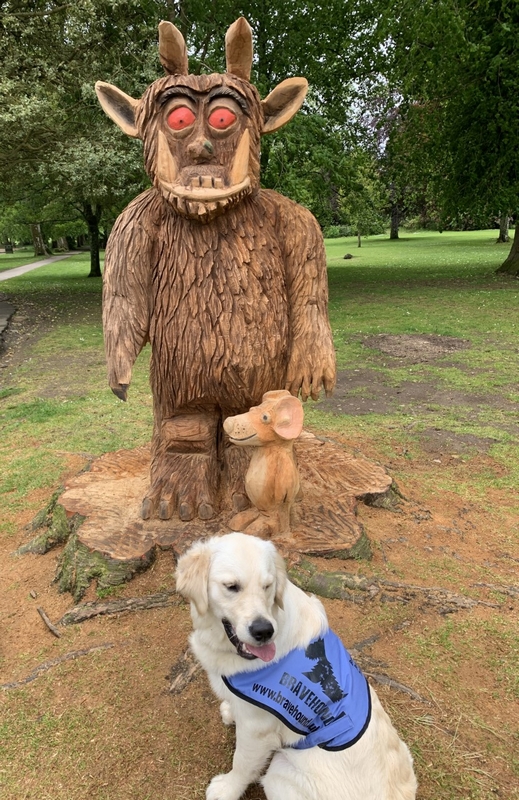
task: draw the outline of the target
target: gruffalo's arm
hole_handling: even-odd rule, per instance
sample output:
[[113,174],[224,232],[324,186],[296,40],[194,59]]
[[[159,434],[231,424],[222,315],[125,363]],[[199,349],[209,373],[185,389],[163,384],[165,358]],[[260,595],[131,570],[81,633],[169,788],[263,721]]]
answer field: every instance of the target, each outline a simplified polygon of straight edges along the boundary
[[103,326],[109,385],[113,392],[122,400],[126,400],[134,362],[148,340],[151,272],[153,243],[148,233],[138,222],[139,215],[148,208],[151,191],[135,199],[118,218],[111,233],[106,251],[103,279]]
[[328,292],[325,253],[321,230],[313,215],[306,209],[285,198],[280,198],[281,239],[284,243],[291,340],[287,376],[285,388],[295,395],[300,392],[304,402],[310,395],[315,401],[319,396],[320,391],[324,386],[327,396],[334,390],[336,375],[335,351],[328,315]]

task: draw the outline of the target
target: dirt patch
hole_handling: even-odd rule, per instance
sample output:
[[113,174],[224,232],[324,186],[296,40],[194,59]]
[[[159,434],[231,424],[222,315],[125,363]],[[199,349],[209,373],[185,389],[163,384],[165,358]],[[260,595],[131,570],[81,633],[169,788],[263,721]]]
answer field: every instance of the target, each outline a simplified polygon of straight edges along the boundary
[[484,407],[502,410],[519,412],[519,404],[514,403],[499,395],[478,395],[450,388],[428,381],[411,380],[403,381],[395,385],[390,382],[386,373],[371,369],[350,369],[338,371],[337,384],[333,397],[325,399],[319,403],[319,409],[328,412],[356,416],[368,414],[386,414],[396,411],[404,412],[416,410],[425,411],[434,411],[436,407],[456,408],[463,409],[468,413],[477,415]]
[[460,350],[470,348],[470,341],[461,339],[433,334],[403,334],[399,335],[383,334],[366,337],[362,343],[367,347],[378,350],[396,359],[404,360],[408,363],[425,363],[431,361]]
[[421,432],[419,436],[421,447],[427,453],[440,455],[449,454],[460,454],[474,452],[487,452],[492,445],[496,443],[496,439],[489,437],[480,437],[470,434],[457,434],[453,432],[434,428],[430,428]]

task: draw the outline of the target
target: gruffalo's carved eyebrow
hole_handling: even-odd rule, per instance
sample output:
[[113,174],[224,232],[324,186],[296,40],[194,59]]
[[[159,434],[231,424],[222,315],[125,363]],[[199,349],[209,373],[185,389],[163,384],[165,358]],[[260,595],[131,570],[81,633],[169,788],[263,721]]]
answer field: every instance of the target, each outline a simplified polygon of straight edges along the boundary
[[163,91],[157,99],[160,106],[164,105],[169,100],[177,96],[186,96],[194,102],[198,102],[198,93],[184,86],[173,86]]
[[217,86],[210,91],[207,98],[210,100],[220,97],[230,97],[236,101],[245,114],[249,115],[249,108],[247,102],[244,97],[235,90],[227,86]]

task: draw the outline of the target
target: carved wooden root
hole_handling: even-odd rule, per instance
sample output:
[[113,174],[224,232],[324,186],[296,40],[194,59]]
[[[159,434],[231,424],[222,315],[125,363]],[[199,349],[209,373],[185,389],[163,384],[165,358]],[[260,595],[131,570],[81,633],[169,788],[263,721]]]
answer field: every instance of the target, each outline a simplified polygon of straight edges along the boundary
[[[141,499],[146,493],[149,470],[149,448],[139,448],[105,455],[94,462],[89,472],[83,473],[71,480],[59,500],[69,518],[85,517],[75,535],[78,547],[95,559],[104,558],[108,571],[116,572],[120,568],[121,580],[127,580],[140,564],[141,569],[152,562],[156,547],[173,550],[177,557],[197,538],[228,532],[228,521],[233,515],[232,497],[225,498],[224,509],[215,519],[207,521],[197,519],[187,522],[155,519],[143,520],[140,516]],[[293,559],[302,553],[344,557],[371,557],[369,542],[354,512],[359,498],[384,498],[391,490],[392,480],[381,467],[365,459],[355,457],[339,445],[311,437],[297,442],[295,449],[301,475],[302,499],[293,506],[292,539],[275,541],[283,553]],[[81,596],[67,580],[66,584],[61,580],[60,587]],[[90,571],[88,578],[95,577],[95,569],[88,567]],[[77,557],[73,574],[78,573]],[[122,569],[126,563],[131,567],[130,571]]]

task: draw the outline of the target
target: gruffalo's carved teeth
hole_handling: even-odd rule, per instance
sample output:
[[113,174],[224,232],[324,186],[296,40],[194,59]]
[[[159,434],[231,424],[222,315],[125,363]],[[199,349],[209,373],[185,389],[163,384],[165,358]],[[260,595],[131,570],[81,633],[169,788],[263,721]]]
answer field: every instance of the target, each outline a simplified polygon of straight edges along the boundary
[[163,132],[159,130],[158,134],[157,157],[157,177],[161,183],[174,184],[177,178],[178,171],[176,163],[172,155],[166,138]]
[[246,128],[240,140],[236,153],[231,174],[231,185],[235,185],[240,184],[247,178],[249,169],[249,162],[250,140],[249,130]]
[[219,189],[223,189],[223,182],[221,178],[219,178],[215,177],[214,179],[213,177],[213,184],[214,188]]
[[251,184],[248,174],[244,180],[237,184],[233,183],[228,187],[211,187],[200,186],[199,178],[192,179],[191,184],[187,186],[183,186],[178,183],[171,183],[159,180],[159,184],[163,190],[188,201],[199,201],[204,203],[213,202],[218,202],[225,199],[233,198],[242,193],[249,193]]

